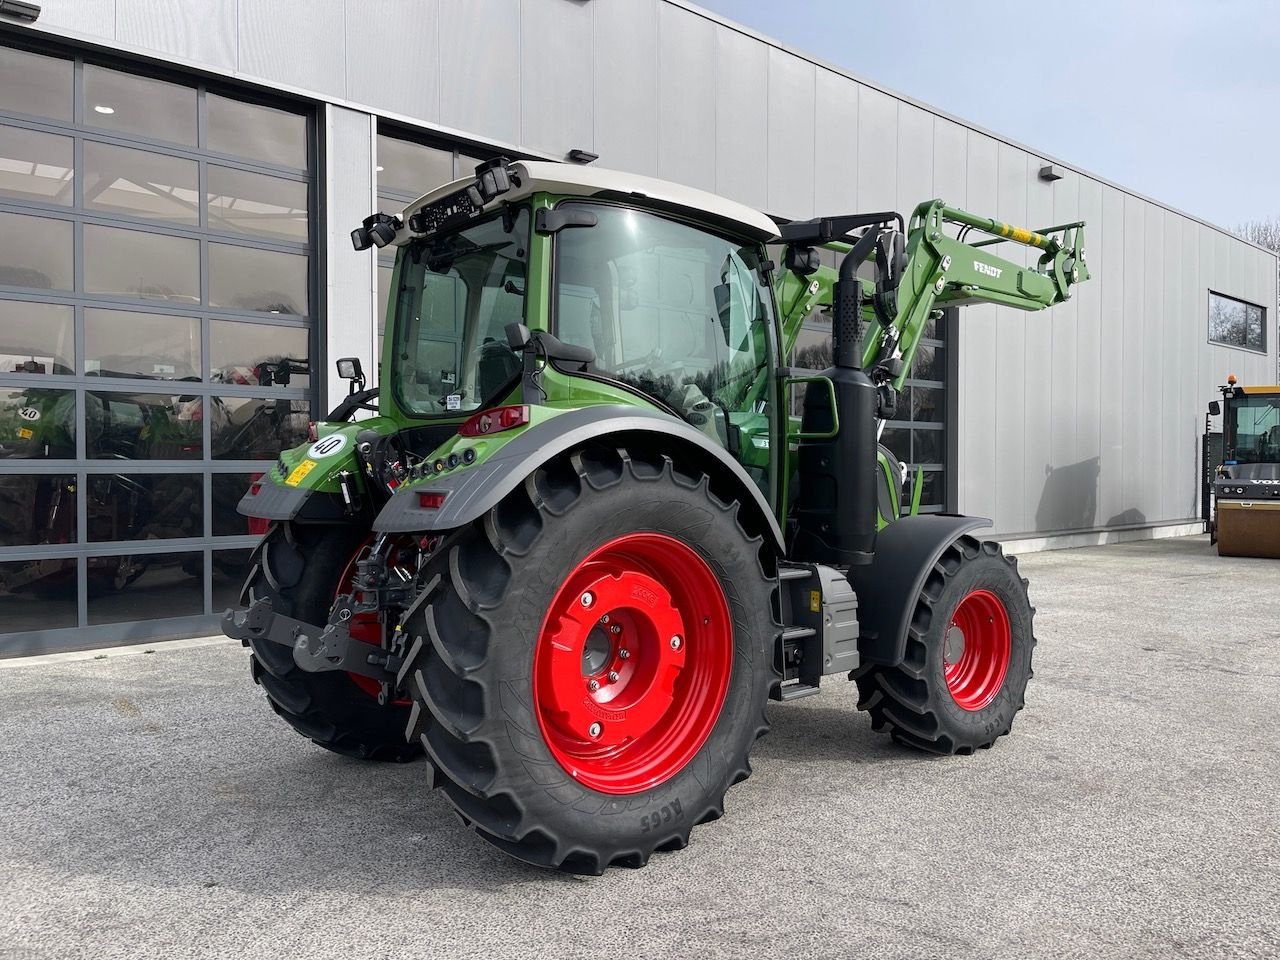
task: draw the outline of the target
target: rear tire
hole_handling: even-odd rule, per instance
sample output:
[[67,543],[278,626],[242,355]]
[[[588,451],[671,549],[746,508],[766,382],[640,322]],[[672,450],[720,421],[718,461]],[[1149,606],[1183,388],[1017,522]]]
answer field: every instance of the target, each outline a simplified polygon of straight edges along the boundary
[[768,729],[764,709],[773,683],[773,581],[766,572],[761,539],[743,531],[737,502],[714,495],[706,474],[685,472],[668,458],[609,448],[585,450],[547,465],[437,555],[425,577],[440,576],[429,606],[406,627],[423,638],[411,667],[414,714],[410,732],[427,748],[440,784],[463,820],[487,841],[525,862],[574,873],[599,874],[609,865],[643,866],[654,851],[684,848],[693,826],[721,817],[726,788],[748,777],[750,745]]
[[[297,666],[290,647],[268,641],[251,641],[251,669],[254,680],[261,685],[273,710],[295,730],[318,745],[339,754],[361,759],[403,762],[422,755],[418,742],[406,743],[404,732],[409,712],[409,705],[392,703],[384,707],[350,675],[338,672],[310,673]],[[341,579],[368,536],[362,531],[350,528],[277,525],[267,536],[242,598],[248,602],[267,596],[276,612],[316,625],[326,624]]]
[[910,623],[903,662],[893,667],[873,666],[856,678],[860,696],[858,707],[870,712],[874,730],[887,729],[895,741],[937,754],[966,754],[992,746],[999,737],[1009,733],[1016,714],[1024,707],[1025,688],[1032,675],[1033,610],[1014,558],[1004,556],[998,544],[964,535],[945,549],[926,579]]

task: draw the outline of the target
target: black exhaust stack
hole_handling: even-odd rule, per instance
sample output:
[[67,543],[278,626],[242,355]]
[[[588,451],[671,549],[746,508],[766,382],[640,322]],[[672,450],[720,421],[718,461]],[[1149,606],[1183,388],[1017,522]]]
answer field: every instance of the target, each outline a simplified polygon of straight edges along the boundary
[[877,470],[876,387],[862,369],[862,287],[856,272],[874,248],[882,228],[871,225],[842,261],[833,292],[833,366],[822,373],[834,383],[835,409],[826,390],[812,383],[806,391],[802,417],[802,432],[820,433],[832,430],[833,414],[838,414],[839,433],[829,440],[801,440],[798,458],[798,493],[794,516],[798,522],[793,547],[793,559],[843,566],[867,565],[873,560],[877,519]]

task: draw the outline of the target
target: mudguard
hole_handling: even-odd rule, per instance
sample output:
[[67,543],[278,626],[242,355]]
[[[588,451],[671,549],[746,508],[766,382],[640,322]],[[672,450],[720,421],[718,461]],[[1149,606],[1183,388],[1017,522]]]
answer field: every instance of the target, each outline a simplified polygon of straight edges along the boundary
[[881,530],[877,537],[873,562],[867,566],[850,568],[847,576],[858,596],[860,671],[874,665],[896,665],[903,660],[910,617],[914,613],[916,599],[934,565],[947,546],[966,533],[990,525],[991,521],[983,518],[929,514],[899,518]]
[[[401,489],[384,506],[372,525],[377,533],[441,531],[457,528],[482,516],[539,467],[556,456],[592,440],[618,435],[620,445],[626,447],[626,435],[652,437],[662,449],[678,444],[693,448],[737,480],[743,499],[763,517],[780,553],[783,549],[783,536],[768,502],[742,466],[706,434],[665,413],[627,405],[611,404],[584,407],[564,412],[528,429],[503,445],[495,454],[475,465]],[[423,507],[419,494],[446,494],[439,508]]]

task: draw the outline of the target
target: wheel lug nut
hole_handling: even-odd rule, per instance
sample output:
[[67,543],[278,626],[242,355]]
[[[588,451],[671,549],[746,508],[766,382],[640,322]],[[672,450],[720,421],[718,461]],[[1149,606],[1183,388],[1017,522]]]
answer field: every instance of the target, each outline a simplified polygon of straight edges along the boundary
[[610,620],[610,617],[607,613],[601,616],[599,623],[604,624],[608,624]]
[[683,642],[681,637],[678,635],[673,635],[670,640],[670,648],[677,651],[681,648]]
[[615,635],[621,633],[621,628],[618,624],[614,624],[610,626],[610,632]]
[[631,655],[629,649],[621,648],[618,653],[620,659],[625,660],[629,659]]
[[580,601],[583,608],[590,608],[593,604],[595,600],[594,596],[591,592],[586,592],[581,595]]
[[608,680],[612,683],[617,682],[619,675],[616,671],[611,671],[608,675]]
[[588,680],[587,687],[590,692],[594,692],[598,691],[599,687],[599,683],[596,679]]
[[598,739],[602,733],[602,724],[598,722],[593,722],[589,728],[589,734],[592,739]]

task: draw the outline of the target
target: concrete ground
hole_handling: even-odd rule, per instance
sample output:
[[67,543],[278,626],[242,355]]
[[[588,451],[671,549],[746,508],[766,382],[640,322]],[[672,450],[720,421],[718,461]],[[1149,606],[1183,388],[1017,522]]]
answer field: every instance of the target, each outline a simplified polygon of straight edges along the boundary
[[822,696],[771,708],[773,732],[756,746],[754,777],[730,792],[726,819],[700,828],[687,851],[656,856],[647,868],[587,879],[543,873],[510,860],[461,827],[442,796],[425,791],[423,766],[366,766],[313,748],[274,717],[251,682],[241,646],[225,644],[0,668],[0,960],[87,957],[666,957],[1280,957],[1280,561],[1217,559],[1203,537],[1029,555],[1020,560],[1039,611],[1035,679],[1012,736],[974,758],[931,759],[896,748],[855,711],[852,684],[832,680]]

